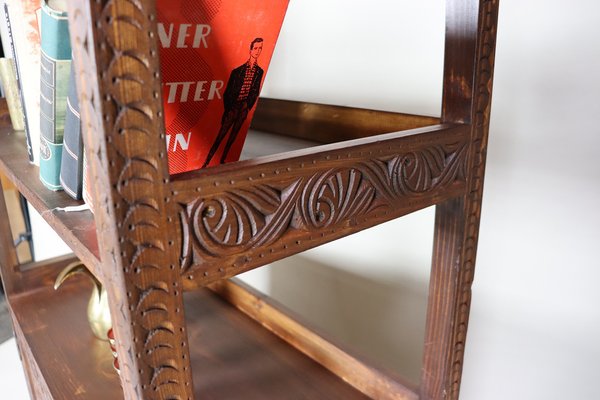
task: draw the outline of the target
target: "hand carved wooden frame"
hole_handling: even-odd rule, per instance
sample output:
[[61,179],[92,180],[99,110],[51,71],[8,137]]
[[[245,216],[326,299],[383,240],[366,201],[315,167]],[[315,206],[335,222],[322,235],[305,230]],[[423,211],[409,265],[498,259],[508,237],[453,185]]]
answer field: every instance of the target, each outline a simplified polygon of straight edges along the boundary
[[[91,268],[108,289],[121,369],[121,380],[126,399],[194,399],[182,292],[206,285],[431,205],[437,205],[434,253],[430,289],[423,370],[420,389],[389,393],[381,398],[458,399],[478,232],[491,99],[498,0],[447,0],[445,69],[442,118],[439,125],[381,135],[207,169],[173,179],[168,176],[161,97],[154,0],[75,0],[68,5],[87,155],[90,170],[101,263]],[[362,389],[366,394],[381,393],[381,389]]]

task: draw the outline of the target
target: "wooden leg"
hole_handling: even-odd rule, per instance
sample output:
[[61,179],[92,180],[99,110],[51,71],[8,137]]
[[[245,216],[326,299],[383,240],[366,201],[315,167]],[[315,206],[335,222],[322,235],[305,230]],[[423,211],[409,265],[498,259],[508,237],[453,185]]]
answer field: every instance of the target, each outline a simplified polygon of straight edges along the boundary
[[[461,278],[466,268],[462,253],[465,229],[464,224],[464,197],[437,205],[436,213],[434,250],[430,283],[427,320],[424,351],[424,359],[421,382],[421,399],[457,399],[453,394],[456,377],[453,370],[461,367],[469,303],[463,304],[463,291],[470,292],[470,285],[463,287]],[[453,365],[456,361],[460,365]]]
[[424,352],[424,359],[421,380],[421,398],[434,400],[445,399],[458,399],[461,379],[464,350],[470,306],[480,216],[492,92],[492,86],[498,11],[498,0],[448,0],[446,10],[446,50],[442,122],[465,122],[472,127],[469,167],[465,172],[468,190],[464,196],[439,204],[436,210],[436,224]]

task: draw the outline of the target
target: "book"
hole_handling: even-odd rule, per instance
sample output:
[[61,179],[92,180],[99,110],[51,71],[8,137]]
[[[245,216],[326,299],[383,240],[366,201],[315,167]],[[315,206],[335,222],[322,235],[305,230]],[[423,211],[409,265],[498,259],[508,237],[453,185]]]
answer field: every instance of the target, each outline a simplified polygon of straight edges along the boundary
[[0,58],[0,80],[1,80],[8,107],[12,125],[14,130],[24,130],[24,118],[21,100],[19,93],[14,62],[12,58]]
[[174,174],[231,161],[238,160],[255,108],[261,86],[268,68],[288,5],[288,0],[227,0],[223,1],[205,0],[157,0],[158,30],[167,152],[169,161],[169,173]]
[[30,132],[26,115],[26,103],[23,94],[22,81],[19,70],[18,56],[16,50],[13,39],[12,27],[10,21],[11,19],[9,9],[9,5],[5,1],[3,7],[7,34],[6,35],[7,41],[10,46],[10,51],[15,69],[15,75],[20,104],[23,115],[23,125],[26,135],[26,142],[29,161],[34,162],[34,155]]
[[5,9],[9,31],[12,42],[13,57],[15,61],[18,82],[23,109],[29,157],[34,164],[39,165],[40,127],[39,103],[40,99],[40,39],[38,17],[41,7],[39,0],[6,0]]
[[68,89],[66,113],[64,131],[62,158],[60,168],[60,182],[65,192],[75,199],[78,200],[82,199],[83,173],[83,143],[81,133],[81,124],[78,99],[75,78],[75,69],[73,64],[71,67]]
[[13,58],[12,51],[12,45],[11,40],[9,36],[8,29],[8,25],[6,19],[6,15],[5,8],[6,0],[0,0],[0,39],[2,46],[5,58]]
[[43,0],[41,18],[41,53],[40,106],[40,179],[45,186],[52,190],[61,190],[60,177],[60,166],[62,158],[63,142],[67,104],[67,96],[70,70],[71,66],[71,49],[67,14],[66,10],[55,8],[60,5],[49,0]]

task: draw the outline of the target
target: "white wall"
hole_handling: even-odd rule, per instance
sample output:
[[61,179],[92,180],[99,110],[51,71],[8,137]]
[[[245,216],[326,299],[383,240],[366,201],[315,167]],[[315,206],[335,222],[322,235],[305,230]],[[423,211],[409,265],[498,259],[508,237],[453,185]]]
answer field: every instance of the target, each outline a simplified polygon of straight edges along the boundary
[[[600,3],[595,1],[501,0],[488,164],[472,308],[465,361],[461,399],[600,399],[598,360],[600,356],[600,262],[596,255],[600,237],[600,123],[600,23]],[[292,2],[265,88],[270,96],[438,115],[441,75],[441,38],[443,34],[443,1],[381,1],[376,2],[303,0]],[[427,285],[433,219],[431,209],[308,253],[270,269],[251,273],[248,278],[289,305],[387,365],[416,378],[421,361],[414,350],[421,351],[424,304],[422,298]],[[370,10],[377,3],[386,11]],[[386,352],[377,340],[389,348]]]
[[[600,399],[599,371],[600,339],[600,264],[595,253],[600,240],[600,168],[598,164],[600,144],[600,25],[598,21],[600,3],[590,0],[567,2],[555,0],[501,1],[488,165],[472,308],[461,395],[461,400],[528,399]],[[355,0],[293,0],[263,92],[268,96],[434,115],[439,115],[443,41],[443,0],[380,0],[374,3]],[[245,278],[383,364],[416,379],[419,375],[434,212],[429,209],[303,254],[278,265],[248,273]]]
[[[440,114],[443,67],[444,29],[444,2],[440,0],[415,1],[379,0],[376,7],[359,0],[309,1],[291,2],[271,66],[263,90],[264,96],[437,116]],[[417,382],[420,375],[432,243],[434,209],[430,208],[406,217],[279,262],[275,266],[253,271],[243,276],[247,281],[302,315],[311,322],[385,367],[398,371]]]

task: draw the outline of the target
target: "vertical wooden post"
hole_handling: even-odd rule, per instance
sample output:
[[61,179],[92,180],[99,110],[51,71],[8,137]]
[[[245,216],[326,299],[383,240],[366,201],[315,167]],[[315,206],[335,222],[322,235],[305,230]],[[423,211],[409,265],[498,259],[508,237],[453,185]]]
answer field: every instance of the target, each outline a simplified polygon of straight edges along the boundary
[[173,251],[174,243],[167,235],[166,190],[169,179],[166,154],[156,31],[155,3],[151,0],[78,0],[69,3],[69,19],[77,73],[83,132],[94,202],[95,219],[103,268],[103,281],[107,289],[115,333],[125,399],[193,399],[193,389],[183,306],[183,291],[178,268],[178,253]]
[[423,368],[421,382],[421,398],[426,399],[458,399],[461,379],[464,350],[468,322],[479,225],[490,111],[498,6],[498,0],[447,0],[446,15],[446,47],[442,121],[466,123],[471,125],[471,141],[469,153],[467,188],[465,195],[438,205],[436,209],[434,252],[432,263]]

